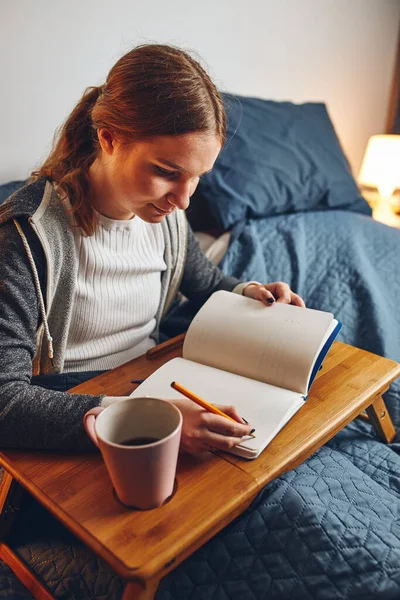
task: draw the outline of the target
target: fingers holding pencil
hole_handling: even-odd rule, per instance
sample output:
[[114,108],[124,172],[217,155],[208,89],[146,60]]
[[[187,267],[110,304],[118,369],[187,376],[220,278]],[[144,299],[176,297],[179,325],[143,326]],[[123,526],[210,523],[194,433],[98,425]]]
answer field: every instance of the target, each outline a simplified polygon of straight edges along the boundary
[[[182,413],[183,419],[181,441],[181,449],[191,454],[196,454],[213,449],[228,451],[245,439],[251,429],[249,426],[207,411],[187,398],[170,400]],[[217,408],[230,408],[220,406]]]
[[183,423],[181,443],[182,448],[192,454],[206,450],[217,449],[228,451],[248,436],[253,437],[254,429],[242,419],[233,406],[212,405],[174,381],[171,386],[189,399],[176,400],[172,402],[181,410],[183,417]]
[[254,430],[251,425],[244,424],[235,407],[224,405],[214,405],[228,416],[231,416],[233,420],[229,420],[221,416],[208,413],[204,416],[204,419],[207,424],[210,431],[221,436],[234,438],[235,442],[232,446],[238,443],[238,438],[254,437]]

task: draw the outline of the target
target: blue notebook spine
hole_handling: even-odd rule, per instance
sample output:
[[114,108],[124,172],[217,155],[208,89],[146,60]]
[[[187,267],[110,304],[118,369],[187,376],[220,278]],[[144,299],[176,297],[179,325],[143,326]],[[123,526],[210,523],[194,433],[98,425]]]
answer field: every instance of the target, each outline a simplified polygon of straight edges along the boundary
[[310,379],[306,396],[304,396],[304,400],[307,400],[309,391],[314,380],[318,372],[321,367],[322,363],[334,341],[338,335],[342,327],[342,323],[339,321],[329,337],[326,341],[319,354],[313,368]]

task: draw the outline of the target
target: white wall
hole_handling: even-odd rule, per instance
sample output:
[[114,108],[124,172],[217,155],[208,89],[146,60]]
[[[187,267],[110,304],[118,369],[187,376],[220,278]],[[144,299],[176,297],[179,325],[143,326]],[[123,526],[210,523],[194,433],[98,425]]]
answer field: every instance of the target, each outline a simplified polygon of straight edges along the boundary
[[355,173],[357,174],[368,137],[384,130],[391,81],[393,72],[400,11],[400,0],[151,0],[0,0],[0,182],[26,177],[50,150],[54,131],[66,117],[87,86],[101,84],[110,68],[120,55],[139,42],[168,42],[197,51],[222,89],[246,95],[255,95],[270,99],[326,102],[332,119]]

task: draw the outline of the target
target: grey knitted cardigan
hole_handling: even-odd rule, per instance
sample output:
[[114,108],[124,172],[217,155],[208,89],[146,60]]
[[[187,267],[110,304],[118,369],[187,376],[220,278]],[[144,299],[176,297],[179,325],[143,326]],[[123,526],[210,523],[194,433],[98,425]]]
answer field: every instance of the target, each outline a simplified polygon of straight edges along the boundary
[[[48,390],[31,384],[32,374],[62,373],[76,280],[77,267],[70,213],[50,182],[41,178],[14,193],[0,208],[0,448],[24,448],[81,450],[92,447],[82,425],[82,418],[86,411],[100,404],[103,397]],[[182,211],[175,211],[162,221],[165,244],[165,260],[167,268],[162,275],[161,301],[157,312],[154,336],[157,341],[160,320],[170,306],[178,290],[201,305],[213,291],[222,289],[230,291],[239,283],[235,278],[225,276],[202,253]]]

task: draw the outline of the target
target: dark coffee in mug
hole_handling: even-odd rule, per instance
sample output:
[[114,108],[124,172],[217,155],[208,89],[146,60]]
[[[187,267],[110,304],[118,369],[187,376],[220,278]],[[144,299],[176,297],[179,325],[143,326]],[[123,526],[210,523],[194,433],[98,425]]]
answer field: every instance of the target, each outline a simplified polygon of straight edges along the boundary
[[120,445],[127,446],[140,446],[150,444],[159,441],[159,438],[147,436],[136,436],[131,438],[130,438],[121,442],[120,441]]

